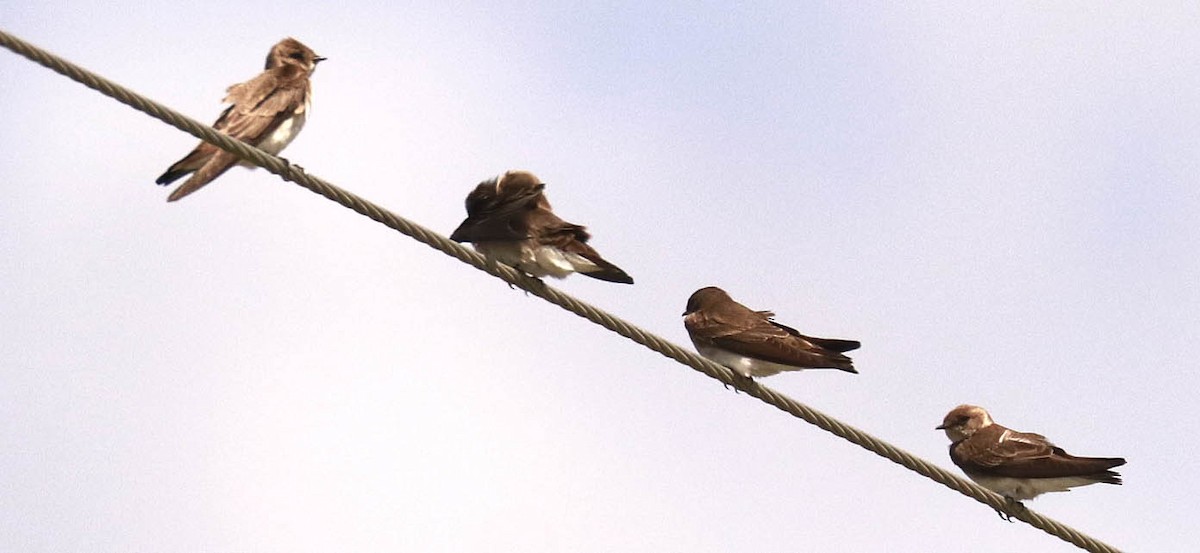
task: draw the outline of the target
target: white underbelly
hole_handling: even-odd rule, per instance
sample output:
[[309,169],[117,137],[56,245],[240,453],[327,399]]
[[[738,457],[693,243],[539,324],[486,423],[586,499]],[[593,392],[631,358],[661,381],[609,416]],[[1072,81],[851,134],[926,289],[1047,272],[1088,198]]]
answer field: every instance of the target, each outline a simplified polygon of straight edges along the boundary
[[1074,487],[1097,483],[1095,479],[1083,477],[1027,478],[1019,478],[981,475],[973,475],[968,473],[969,477],[982,486],[1000,495],[1021,501],[1031,499],[1044,493],[1055,492],[1065,492]]
[[259,148],[272,154],[278,154],[295,139],[305,124],[307,109],[285,120],[271,133],[257,144]]
[[[288,144],[293,141],[303,127],[306,119],[307,110],[285,120],[270,134],[256,144],[258,148],[274,155],[278,155]],[[242,161],[237,165],[251,169],[257,169],[257,165],[248,161]]]
[[585,258],[550,247],[532,245],[530,241],[486,241],[472,244],[476,250],[486,256],[511,266],[535,277],[551,276],[557,278],[564,278],[573,272],[595,270],[596,266]]
[[696,344],[697,350],[705,357],[734,371],[746,378],[771,376],[784,371],[792,371],[801,370],[801,368],[748,357],[709,345]]

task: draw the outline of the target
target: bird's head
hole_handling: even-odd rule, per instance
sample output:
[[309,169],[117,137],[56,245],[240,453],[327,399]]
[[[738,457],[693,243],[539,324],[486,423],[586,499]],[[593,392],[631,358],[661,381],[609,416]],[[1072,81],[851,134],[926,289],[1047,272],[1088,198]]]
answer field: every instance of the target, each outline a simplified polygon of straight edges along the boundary
[[327,59],[319,56],[312,50],[297,40],[289,37],[273,46],[267,58],[265,68],[270,69],[286,65],[295,66],[307,72],[315,71],[316,64]]
[[683,317],[689,315],[705,308],[725,302],[732,301],[731,297],[723,290],[714,286],[710,286],[699,289],[689,297]]
[[943,430],[952,442],[957,442],[969,437],[979,430],[994,423],[989,414],[983,407],[963,404],[953,409],[945,416],[942,424],[935,429]]

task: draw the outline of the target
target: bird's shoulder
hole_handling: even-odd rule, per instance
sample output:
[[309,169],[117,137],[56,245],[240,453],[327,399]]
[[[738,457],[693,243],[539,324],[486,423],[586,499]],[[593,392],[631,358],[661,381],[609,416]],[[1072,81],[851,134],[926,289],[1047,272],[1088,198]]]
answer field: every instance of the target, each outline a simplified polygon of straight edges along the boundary
[[1051,457],[1057,448],[1042,435],[1034,433],[1017,432],[1006,428],[998,424],[993,424],[979,430],[970,437],[952,445],[952,456],[957,464],[987,468],[1017,465]]
[[771,320],[773,313],[766,311],[755,311],[734,302],[729,302],[694,312],[685,319],[685,324],[692,333],[700,337],[712,339],[719,338],[729,338],[744,342],[761,342],[774,340],[787,339],[790,335],[787,330]]
[[283,66],[264,71],[250,80],[229,87],[224,102],[230,104],[233,112],[240,115],[273,117],[282,112],[294,113],[305,110],[305,100],[309,89],[307,75],[301,70],[292,66]]

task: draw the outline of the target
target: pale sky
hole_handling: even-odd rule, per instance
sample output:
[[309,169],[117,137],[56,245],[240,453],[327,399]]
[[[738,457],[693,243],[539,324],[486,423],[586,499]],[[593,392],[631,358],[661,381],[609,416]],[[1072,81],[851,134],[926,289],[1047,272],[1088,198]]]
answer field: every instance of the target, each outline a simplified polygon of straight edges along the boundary
[[[1127,457],[1123,486],[1096,485],[1032,500],[1029,507],[1125,550],[1178,551],[1195,548],[1198,484],[1182,472],[1195,454],[1188,407],[1198,388],[1200,171],[1200,5],[1190,2],[1103,6],[1092,3],[926,3],[584,4],[544,3],[77,3],[13,0],[0,6],[0,27],[205,122],[214,122],[226,87],[256,75],[271,44],[292,35],[328,58],[314,75],[314,112],[284,156],[317,175],[447,235],[463,218],[462,198],[478,182],[515,167],[539,174],[559,215],[594,232],[593,245],[637,280],[629,287],[577,277],[552,284],[689,348],[680,314],[691,291],[710,284],[808,334],[862,340],[853,356],[861,375],[812,370],[766,378],[762,383],[957,473],[937,424],[958,403],[982,404],[1002,425],[1043,434],[1076,455]],[[0,50],[0,520],[0,551],[529,551],[534,552],[1073,551],[1077,548],[834,437],[267,173],[238,168],[175,205],[153,179],[196,144],[195,139],[10,53]]]

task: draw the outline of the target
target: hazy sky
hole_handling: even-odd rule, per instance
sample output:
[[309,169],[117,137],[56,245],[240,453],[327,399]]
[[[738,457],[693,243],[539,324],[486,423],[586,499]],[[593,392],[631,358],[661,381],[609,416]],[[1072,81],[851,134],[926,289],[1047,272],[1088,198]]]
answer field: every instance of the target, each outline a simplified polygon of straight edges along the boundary
[[[1009,427],[1043,433],[1075,455],[1126,456],[1125,486],[1093,486],[1035,499],[1030,507],[1124,549],[1175,552],[1195,548],[1198,484],[1182,472],[1197,452],[1187,423],[1198,377],[1200,166],[1200,6],[1191,1],[1106,7],[1091,3],[953,3],[900,7],[893,3],[621,4],[517,3],[76,3],[12,0],[0,5],[0,27],[205,122],[216,120],[225,87],[256,75],[271,44],[292,35],[330,59],[314,74],[314,112],[285,156],[313,173],[445,234],[462,221],[464,195],[479,181],[515,167],[539,174],[560,216],[591,228],[596,248],[637,279],[632,287],[572,277],[560,287],[682,345],[688,343],[680,315],[691,291],[711,284],[809,334],[862,340],[854,356],[860,375],[815,370],[774,376],[763,383],[954,471],[937,424],[958,403],[979,403]],[[1076,548],[810,426],[267,173],[238,169],[175,205],[152,181],[196,140],[17,56],[0,50],[0,533],[2,551],[975,551],[1072,551]]]

